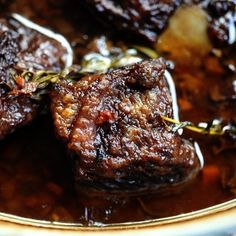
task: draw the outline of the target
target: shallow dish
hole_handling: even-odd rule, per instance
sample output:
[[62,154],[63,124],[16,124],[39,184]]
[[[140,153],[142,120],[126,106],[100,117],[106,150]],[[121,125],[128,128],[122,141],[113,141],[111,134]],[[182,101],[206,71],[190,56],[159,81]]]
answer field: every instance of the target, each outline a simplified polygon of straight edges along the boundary
[[132,223],[114,224],[108,225],[106,226],[100,225],[89,227],[85,227],[77,224],[73,224],[56,222],[42,221],[25,218],[3,213],[0,213],[0,224],[1,230],[0,235],[31,235],[37,233],[37,235],[64,235],[64,234],[73,236],[74,235],[121,235],[119,234],[128,235],[170,235],[174,236],[187,235],[236,235],[236,199],[212,207],[197,211],[172,217],[161,218],[156,220],[144,221]]
[[[137,205],[116,204],[110,208],[105,204],[97,199],[90,201],[90,196],[76,193],[71,177],[72,171],[67,175],[67,161],[62,146],[55,137],[51,117],[44,116],[40,118],[33,124],[13,135],[0,147],[1,159],[6,162],[7,168],[3,169],[2,174],[6,176],[0,184],[0,191],[4,194],[6,199],[1,203],[0,216],[0,235],[30,235],[34,234],[43,235],[108,235],[115,234],[132,235],[236,235],[236,204],[235,191],[234,178],[236,165],[234,148],[228,155],[220,149],[213,149],[219,145],[213,138],[206,141],[202,135],[199,139],[198,134],[189,137],[194,138],[196,136],[203,145],[203,150],[206,154],[205,169],[199,173],[197,181],[192,184],[193,191],[183,192],[182,198],[176,195],[176,199],[183,201],[166,201],[166,205],[158,198],[143,198],[147,203],[151,203],[148,208],[143,207],[142,200],[136,199],[146,217],[136,219],[125,216],[120,221],[115,217],[111,219],[101,216],[101,221],[87,211],[90,206],[96,211],[102,205],[106,216],[107,208],[112,215],[113,207],[118,206],[119,210],[117,214],[124,215],[128,213],[138,216],[136,209]],[[221,107],[216,105],[218,101],[206,88],[214,85],[216,77],[221,81],[216,88],[224,95],[224,88],[226,69],[220,63],[219,52],[213,55],[205,52],[207,56],[207,64],[196,61],[196,68],[190,64],[191,71],[180,63],[179,70],[172,71],[176,79],[176,84],[180,87],[186,82],[186,93],[180,99],[185,108],[181,120],[193,121],[190,125],[202,120],[201,124],[206,125],[205,130],[210,129],[207,125],[213,125],[212,117],[219,118],[223,114],[232,118],[235,114],[235,104],[228,109],[223,106],[222,111],[218,111]],[[15,20],[21,20],[28,27],[47,35],[51,38],[57,38],[67,49],[69,58],[66,62],[66,67],[73,63],[72,52],[78,57],[74,64],[80,63],[78,58],[82,57],[86,63],[84,54],[93,50],[94,45],[103,50],[108,48],[109,42],[105,36],[94,38],[85,32],[78,30],[68,19],[61,16],[64,11],[58,5],[58,12],[55,19],[52,15],[49,20],[46,13],[39,16],[41,12],[31,6],[35,11],[35,18],[40,23],[43,18],[46,27],[50,26],[57,32],[65,34],[65,38],[58,38],[58,35],[28,22],[21,14],[32,17],[27,13],[15,10],[13,6],[14,11],[21,15],[14,14]],[[194,21],[199,17],[201,23],[207,23],[206,15],[201,8],[190,7],[182,8],[187,18],[194,12],[198,12],[197,17]],[[201,203],[188,210],[184,210],[179,206],[188,207],[194,199]],[[31,165],[23,165],[22,169],[16,168],[23,159],[29,161]],[[131,52],[136,51],[136,60],[139,52],[140,45],[132,45]],[[168,215],[161,207],[154,208],[154,204],[170,208]],[[204,201],[204,193],[210,201],[208,205],[200,204]],[[176,110],[174,124],[180,125]],[[118,51],[123,55],[131,50],[123,51],[122,45]],[[112,65],[112,58],[102,56]],[[218,188],[219,195],[210,189]],[[81,213],[81,209],[84,214],[81,218],[76,215]],[[64,220],[64,214],[60,215],[61,211],[69,217]],[[228,67],[236,68],[230,61]],[[74,52],[70,47],[67,38],[74,48]],[[230,76],[229,81],[233,80],[233,86],[236,80]],[[228,57],[234,61],[234,53]],[[150,214],[149,208],[158,214]],[[199,63],[206,67],[198,69]],[[61,169],[54,168],[56,162]],[[38,141],[33,138],[36,132]],[[21,182],[14,181],[18,176]],[[223,158],[226,166],[221,165]],[[198,45],[194,45],[198,49],[203,47]],[[65,175],[61,175],[61,170],[65,171]],[[7,182],[4,189],[1,184]],[[174,95],[173,104],[177,103]],[[206,46],[210,42],[207,37]],[[173,96],[174,83],[171,90]],[[31,146],[27,150],[23,146]],[[185,35],[185,28],[183,27],[183,35]],[[95,55],[93,52],[85,55]],[[49,130],[46,136],[44,130]],[[109,196],[106,200],[113,200]],[[232,101],[235,98],[232,92]],[[24,177],[26,172],[29,178]],[[110,223],[112,222],[125,222],[123,223]],[[185,21],[180,17],[180,22]],[[167,31],[167,39],[170,38]],[[50,154],[50,150],[54,150],[54,152]],[[231,175],[225,175],[229,171]],[[70,199],[78,199],[74,202]],[[161,52],[162,47],[158,45]],[[39,163],[34,161],[40,159]],[[41,168],[46,166],[47,170]],[[133,54],[126,54],[133,57]],[[43,5],[48,5],[46,1]],[[203,167],[203,157],[201,163]],[[60,181],[56,178],[60,176]],[[132,197],[128,202],[132,202]],[[47,160],[52,161],[48,164]]]

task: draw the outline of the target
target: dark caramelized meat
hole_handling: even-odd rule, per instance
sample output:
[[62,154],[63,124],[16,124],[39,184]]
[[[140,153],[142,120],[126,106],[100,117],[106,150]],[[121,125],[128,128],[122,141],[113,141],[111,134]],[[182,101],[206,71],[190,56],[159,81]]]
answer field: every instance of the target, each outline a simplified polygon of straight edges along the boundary
[[47,69],[48,70],[58,71],[65,67],[64,59],[67,50],[58,42],[32,29],[26,27],[16,20],[12,18],[0,19],[0,139],[4,138],[9,133],[13,132],[16,127],[29,123],[36,114],[39,106],[39,101],[36,101],[31,98],[31,94],[14,94],[14,91],[20,87],[24,86],[24,80],[21,78],[17,78],[16,74],[23,72],[25,70],[30,70],[30,71]]
[[236,42],[236,32],[235,34],[236,28],[236,0],[222,1],[216,0],[218,1],[210,1],[209,5],[208,6],[208,10],[212,18],[210,23],[209,26],[209,33],[210,37],[215,45],[219,47],[230,45]]
[[169,18],[176,8],[181,2],[181,0],[144,0],[132,0],[128,1],[122,0],[118,1],[110,0],[87,0],[85,1],[81,0],[81,2],[85,2],[88,8],[101,20],[106,24],[110,24],[115,26],[117,28],[123,30],[130,31],[143,37],[153,42],[156,41],[157,37],[167,24]]
[[164,75],[165,65],[163,58],[139,63],[104,74],[86,76],[76,83],[63,81],[55,87],[51,94],[52,102],[52,110],[57,134],[67,142],[68,148],[72,154],[72,159],[74,164],[75,178],[79,186],[90,186],[96,189],[107,189],[111,191],[133,191],[158,190],[185,182],[195,176],[199,169],[199,162],[193,146],[189,141],[183,139],[176,133],[169,131],[160,116],[173,117],[172,98]]
[[2,31],[4,30],[0,31],[0,83],[1,87],[3,87],[0,92],[1,92],[0,96],[3,92],[4,94],[4,87],[9,86],[7,87],[12,87],[14,86],[14,82],[11,77],[10,70],[10,68],[16,65],[18,60],[17,59],[17,53],[19,52],[19,48],[16,37],[14,36],[12,32],[8,31]]
[[37,102],[33,102],[30,98],[29,96],[22,95],[20,96],[4,96],[4,97],[0,99],[0,118],[1,116],[0,123],[0,137],[2,138],[13,131],[16,127],[25,125],[26,124],[30,123],[35,116],[36,116],[39,105]]

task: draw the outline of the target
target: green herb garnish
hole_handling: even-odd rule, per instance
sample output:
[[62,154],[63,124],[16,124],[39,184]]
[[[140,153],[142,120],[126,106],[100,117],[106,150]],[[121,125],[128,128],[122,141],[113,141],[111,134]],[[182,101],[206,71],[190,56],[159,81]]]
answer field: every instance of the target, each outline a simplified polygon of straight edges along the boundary
[[100,73],[108,71],[111,68],[116,68],[121,67],[135,63],[141,61],[145,55],[149,58],[154,58],[158,57],[157,53],[152,49],[140,46],[134,46],[135,48],[128,49],[122,52],[117,55],[111,55],[105,56],[98,53],[89,53],[84,56],[82,60],[81,67],[75,66],[68,68],[60,72],[46,71],[45,70],[41,71],[33,72],[25,71],[20,74],[13,73],[13,77],[16,83],[17,87],[12,90],[9,94],[34,94],[42,94],[46,92],[46,89],[49,85],[57,82],[61,79],[70,79],[69,75],[72,70],[78,78],[83,74],[94,73]]
[[159,56],[158,55],[155,51],[150,48],[135,45],[133,48],[127,49],[128,50],[122,52],[118,55],[109,55],[105,56],[98,53],[87,53],[82,60],[82,68],[84,68],[80,71],[83,73],[106,72],[108,69],[112,68],[116,68],[125,66],[136,63],[144,59],[145,55],[148,58],[156,58]]
[[209,123],[202,122],[197,126],[196,126],[191,122],[188,121],[180,122],[168,117],[162,116],[161,117],[163,120],[171,123],[175,125],[171,126],[169,126],[166,124],[169,129],[173,132],[177,132],[180,129],[185,128],[194,132],[206,135],[221,136],[227,133],[234,134],[236,134],[236,126],[230,124],[226,125],[222,125],[222,123],[218,120],[216,119]]
[[133,47],[143,54],[147,56],[149,58],[150,58],[154,59],[159,57],[158,53],[154,50],[150,48],[142,46],[136,45],[133,46]]

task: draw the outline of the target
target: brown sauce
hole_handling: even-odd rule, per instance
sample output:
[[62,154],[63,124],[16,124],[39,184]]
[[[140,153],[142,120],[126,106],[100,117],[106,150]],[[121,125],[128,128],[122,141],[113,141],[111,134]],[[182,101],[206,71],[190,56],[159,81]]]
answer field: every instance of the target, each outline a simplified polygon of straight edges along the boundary
[[[219,147],[223,139],[193,134],[189,132],[185,135],[194,139],[200,144],[205,160],[205,166],[203,170],[198,176],[183,192],[168,196],[161,196],[157,194],[134,197],[119,196],[89,197],[80,192],[76,192],[74,188],[70,164],[63,146],[56,138],[54,134],[52,121],[49,115],[43,115],[30,126],[19,130],[0,143],[0,211],[2,212],[35,219],[73,223],[90,224],[101,223],[105,224],[145,220],[177,215],[209,207],[235,198],[233,190],[224,186],[225,175],[236,172],[235,142],[232,148],[219,152]],[[228,103],[215,103],[209,99],[213,87],[222,88],[226,86],[222,77],[228,76],[224,72],[216,73],[216,67],[212,73],[210,63],[205,61],[200,68],[195,69],[177,65],[172,73],[176,83],[180,107],[181,120],[190,120],[197,123],[201,121],[208,121],[214,118],[222,118],[226,120],[235,119],[236,110],[235,101]],[[9,6],[9,12],[17,12],[28,17],[42,25],[46,25],[63,34],[75,45],[76,61],[88,50],[85,46],[98,32],[92,32],[87,17],[81,15],[77,18],[70,19],[59,7],[60,2],[43,0],[37,3],[37,7],[31,0],[16,0]]]

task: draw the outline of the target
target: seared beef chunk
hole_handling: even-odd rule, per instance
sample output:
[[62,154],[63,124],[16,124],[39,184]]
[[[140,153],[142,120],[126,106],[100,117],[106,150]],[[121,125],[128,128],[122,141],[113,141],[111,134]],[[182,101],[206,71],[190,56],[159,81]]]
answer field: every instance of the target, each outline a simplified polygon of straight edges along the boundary
[[103,74],[87,75],[77,82],[63,81],[56,85],[51,93],[53,118],[57,134],[67,143],[74,165],[75,179],[79,186],[91,186],[95,190],[124,191],[132,192],[150,190],[159,190],[185,182],[195,176],[199,169],[199,162],[193,146],[190,142],[180,137],[178,133],[171,132],[162,120],[161,116],[173,117],[172,99],[164,73],[166,66],[162,58],[149,61],[145,61]]
[[5,96],[0,99],[0,118],[1,116],[0,123],[0,138],[2,138],[13,131],[18,126],[22,126],[32,121],[32,119],[36,116],[39,105],[38,103],[31,100],[29,96],[22,95],[20,96]]
[[106,25],[113,25],[117,28],[123,30],[130,31],[134,33],[142,36],[150,41],[155,42],[158,36],[166,26],[169,18],[176,8],[181,2],[181,0],[131,0],[127,1],[123,0],[116,1],[112,0],[79,0],[83,3],[96,15],[98,19],[103,21]]
[[[1,87],[4,86],[12,87],[14,86],[14,82],[11,77],[11,73],[10,68],[17,64],[17,54],[19,51],[19,46],[18,46],[16,37],[14,36],[12,32],[8,31],[2,31],[1,29],[0,34],[0,83]],[[1,96],[4,91],[4,89],[1,89]]]
[[212,18],[209,27],[209,33],[210,37],[215,45],[219,47],[230,45],[236,42],[236,32],[235,34],[236,28],[236,2],[235,0],[223,1],[218,0],[214,1],[210,1],[209,5],[208,6],[208,11],[210,15]]
[[39,101],[34,100],[31,98],[31,94],[17,94],[13,92],[19,88],[19,86],[24,86],[24,80],[16,75],[26,70],[31,70],[29,71],[48,69],[46,70],[60,71],[65,65],[64,58],[66,54],[66,49],[58,42],[36,31],[26,27],[16,20],[12,18],[0,19],[0,139],[3,139],[7,134],[12,132],[19,126],[24,125],[30,122],[36,114],[39,107]]

